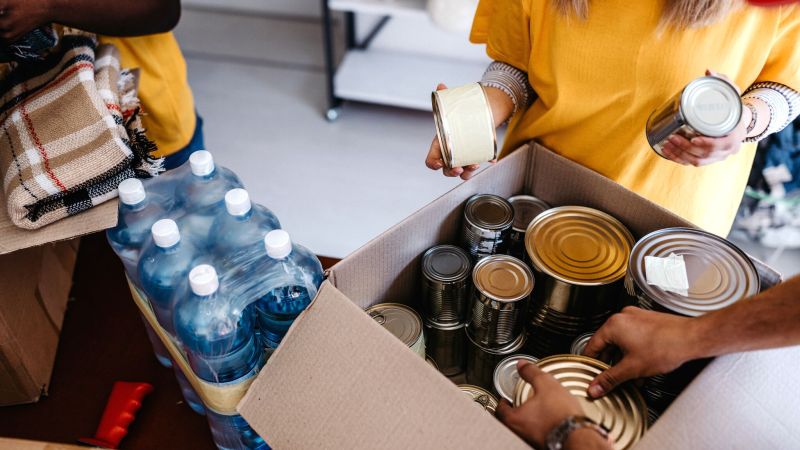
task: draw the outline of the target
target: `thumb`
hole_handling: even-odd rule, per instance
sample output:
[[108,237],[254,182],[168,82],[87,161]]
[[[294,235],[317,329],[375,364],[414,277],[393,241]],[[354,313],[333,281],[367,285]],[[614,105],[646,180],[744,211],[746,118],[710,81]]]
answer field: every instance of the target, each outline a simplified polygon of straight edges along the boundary
[[706,69],[705,74],[707,76],[715,76],[718,74],[710,69]]
[[591,398],[599,398],[610,392],[619,385],[631,379],[636,378],[636,373],[634,365],[628,361],[630,359],[623,358],[620,362],[599,374],[591,383],[587,391]]
[[447,86],[443,83],[439,83],[436,88],[437,91],[442,90],[443,90],[447,89]]

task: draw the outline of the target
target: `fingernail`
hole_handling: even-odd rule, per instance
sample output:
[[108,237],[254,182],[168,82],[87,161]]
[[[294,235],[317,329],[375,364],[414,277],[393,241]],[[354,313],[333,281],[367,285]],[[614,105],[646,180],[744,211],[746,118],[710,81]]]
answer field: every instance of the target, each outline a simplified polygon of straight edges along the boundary
[[604,390],[603,389],[600,385],[596,384],[589,387],[588,391],[589,395],[593,398],[596,398],[600,397],[604,394]]

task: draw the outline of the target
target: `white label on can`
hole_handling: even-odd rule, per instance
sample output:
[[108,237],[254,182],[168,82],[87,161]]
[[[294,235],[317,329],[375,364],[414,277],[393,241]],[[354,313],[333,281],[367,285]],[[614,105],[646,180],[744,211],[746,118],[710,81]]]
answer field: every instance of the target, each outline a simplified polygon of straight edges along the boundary
[[688,290],[689,286],[686,265],[683,256],[672,253],[667,257],[661,257],[645,256],[645,272],[647,283],[658,287],[666,291],[675,293],[684,296],[688,296]]

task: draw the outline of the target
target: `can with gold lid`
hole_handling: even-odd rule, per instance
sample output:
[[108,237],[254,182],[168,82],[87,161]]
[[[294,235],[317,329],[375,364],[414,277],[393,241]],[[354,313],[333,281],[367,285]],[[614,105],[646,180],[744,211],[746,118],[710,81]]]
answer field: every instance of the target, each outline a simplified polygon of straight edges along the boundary
[[579,335],[599,328],[609,316],[620,309],[628,301],[623,284],[631,249],[634,244],[633,236],[622,223],[606,213],[590,208],[577,206],[564,206],[550,209],[540,214],[531,222],[526,233],[526,248],[538,281],[530,316],[531,341],[539,344],[548,343],[537,356],[569,352],[570,343]]
[[529,299],[534,287],[534,280],[532,272],[522,261],[507,255],[492,255],[481,260],[475,265],[472,275],[474,288],[468,324],[468,330],[474,340],[482,345],[491,347],[506,344],[512,341],[521,333],[525,316],[529,305]]
[[471,280],[472,266],[470,257],[462,248],[451,245],[438,245],[427,250],[422,257],[423,291],[423,315],[425,320],[441,324],[462,324],[467,320],[468,304],[472,285]]
[[446,167],[451,168],[487,162],[497,158],[497,148],[495,126],[491,108],[482,86],[478,82],[461,86],[432,92],[432,106],[438,141],[440,145],[443,161]]
[[[599,399],[590,399],[587,392],[590,382],[603,371],[609,368],[607,364],[588,357],[572,355],[556,355],[540,360],[537,364],[541,370],[550,374],[564,386],[580,403],[585,415],[606,429],[614,440],[613,447],[618,450],[632,449],[648,429],[648,410],[643,398],[634,385],[630,383],[623,384]],[[514,393],[514,406],[519,407],[535,394],[532,385],[520,378]]]
[[450,325],[437,324],[426,320],[425,323],[426,345],[426,350],[428,355],[436,364],[440,372],[446,376],[453,376],[463,372],[465,367],[466,357],[466,348],[465,323]]
[[487,389],[493,389],[493,381],[494,371],[500,361],[510,355],[520,352],[526,341],[526,334],[522,333],[511,342],[503,346],[491,347],[485,347],[471,338],[470,333],[467,332],[467,350],[466,379],[469,383],[481,386]]
[[529,195],[517,195],[509,198],[508,200],[514,211],[514,219],[508,241],[507,250],[508,254],[526,262],[528,261],[528,256],[525,247],[525,234],[529,224],[537,215],[551,208],[548,204],[539,198]]
[[[641,308],[693,317],[723,308],[758,293],[760,289],[760,280],[756,269],[749,257],[729,241],[707,232],[690,228],[666,228],[649,233],[637,242],[632,251],[626,279],[626,287],[636,298]],[[669,276],[681,278],[687,284],[682,288],[677,285],[682,283],[677,280],[674,285],[657,285],[652,282],[662,274],[656,273],[660,266],[655,264],[669,257],[679,258],[670,270]],[[647,273],[648,264],[652,273]]]
[[478,386],[467,384],[461,384],[457,386],[476,403],[476,405],[492,415],[494,415],[498,404],[497,398],[488,391]]
[[382,303],[371,306],[364,311],[369,315],[380,325],[400,340],[416,353],[424,359],[426,357],[423,327],[423,323],[419,315],[411,308],[405,305],[397,303]]
[[528,355],[516,354],[505,358],[499,362],[495,369],[493,377],[494,390],[498,394],[500,398],[507,400],[509,403],[513,403],[513,397],[516,386],[520,378],[517,369],[517,364],[521,361],[526,361],[530,363],[536,364],[538,359]]
[[462,245],[468,252],[474,261],[495,254],[504,252],[507,244],[507,240],[514,218],[513,206],[505,199],[491,194],[477,194],[468,199],[464,208],[462,232]]

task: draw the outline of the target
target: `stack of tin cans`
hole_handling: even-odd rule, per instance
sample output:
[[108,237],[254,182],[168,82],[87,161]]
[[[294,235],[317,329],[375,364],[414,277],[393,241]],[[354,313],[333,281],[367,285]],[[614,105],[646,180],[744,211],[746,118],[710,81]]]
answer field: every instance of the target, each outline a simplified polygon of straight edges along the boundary
[[[642,238],[632,250],[625,285],[631,295],[635,296],[640,308],[690,317],[695,317],[727,306],[735,302],[758,293],[760,288],[759,276],[751,260],[740,250],[728,241],[701,230],[686,228],[668,228],[653,232]],[[698,360],[686,364],[670,374],[650,378],[646,381],[644,390],[652,418],[656,418],[705,366],[708,360]],[[647,273],[648,259],[652,272],[654,259],[679,257],[683,265],[679,278],[684,278],[688,287],[677,289],[651,284],[657,273]]]
[[517,195],[509,198],[508,201],[512,206],[514,215],[511,231],[508,238],[507,253],[529,264],[530,262],[525,246],[525,234],[529,225],[533,220],[537,216],[551,207],[542,200],[530,195]]
[[472,275],[474,287],[467,326],[468,347],[467,352],[466,377],[468,382],[488,389],[492,389],[494,368],[505,357],[519,352],[526,342],[526,336],[523,325],[529,306],[529,299],[534,287],[533,273],[520,259],[505,255],[493,255],[484,258],[475,265]]
[[463,372],[466,358],[466,338],[464,329],[466,325],[468,310],[468,303],[472,288],[471,277],[472,266],[469,255],[461,248],[450,245],[440,245],[427,250],[422,257],[422,270],[423,280],[422,293],[423,297],[422,306],[428,345],[427,349],[428,355],[437,365],[441,373],[447,376],[452,376]]
[[[605,428],[613,440],[613,445],[616,450],[632,449],[648,429],[647,410],[644,400],[638,390],[630,383],[621,385],[613,391],[598,399],[590,400],[587,391],[590,381],[610,366],[588,357],[569,355],[557,355],[540,360],[538,364],[539,368],[553,376],[577,398],[586,416]],[[532,385],[520,379],[515,388],[513,406],[519,407],[535,394]]]
[[537,357],[568,353],[572,342],[578,335],[598,329],[609,316],[623,307],[628,301],[623,284],[630,253],[634,240],[631,234],[622,223],[605,213],[586,207],[569,206],[551,209],[538,215],[528,227],[525,238],[527,250],[538,281],[529,323],[528,352]]

